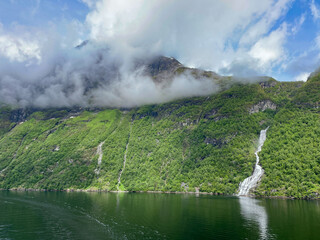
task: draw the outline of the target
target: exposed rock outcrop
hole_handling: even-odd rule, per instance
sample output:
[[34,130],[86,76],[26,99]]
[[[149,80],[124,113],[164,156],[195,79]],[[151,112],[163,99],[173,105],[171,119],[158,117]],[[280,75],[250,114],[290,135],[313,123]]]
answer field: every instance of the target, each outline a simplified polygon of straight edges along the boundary
[[10,117],[10,121],[15,122],[24,122],[27,118],[33,111],[34,110],[20,108],[18,109],[12,110],[11,113]]
[[277,83],[278,82],[274,80],[270,80],[268,81],[264,81],[259,83],[259,84],[263,89],[268,88],[274,87]]
[[183,66],[180,62],[173,58],[170,58],[161,56],[155,58],[149,63],[147,65],[145,69],[145,73],[150,76],[159,81],[166,78],[171,77],[178,68]]
[[185,192],[188,192],[189,188],[188,184],[184,182],[182,182],[180,187],[184,189]]
[[261,101],[254,105],[249,109],[249,113],[251,114],[261,112],[259,111],[264,111],[268,109],[275,110],[276,110],[277,107],[276,104],[269,100],[264,100],[262,101]]

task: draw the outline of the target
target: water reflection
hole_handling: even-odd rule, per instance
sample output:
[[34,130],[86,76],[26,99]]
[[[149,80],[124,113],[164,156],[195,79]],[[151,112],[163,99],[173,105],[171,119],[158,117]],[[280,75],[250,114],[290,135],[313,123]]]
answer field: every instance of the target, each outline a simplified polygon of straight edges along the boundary
[[43,239],[68,239],[72,240],[91,239],[99,240],[110,239],[185,239],[236,239],[243,240],[270,239],[284,240],[319,239],[320,233],[320,201],[285,200],[275,199],[257,199],[220,196],[180,194],[114,193],[75,193],[53,192],[22,192],[0,191],[0,239],[22,239],[26,240]]
[[258,224],[260,233],[260,239],[265,240],[263,239],[268,239],[268,216],[266,211],[264,207],[260,205],[259,204],[260,201],[256,199],[252,198],[244,197],[240,197],[239,200],[240,205],[241,209],[241,214],[246,220],[251,221],[252,221]]

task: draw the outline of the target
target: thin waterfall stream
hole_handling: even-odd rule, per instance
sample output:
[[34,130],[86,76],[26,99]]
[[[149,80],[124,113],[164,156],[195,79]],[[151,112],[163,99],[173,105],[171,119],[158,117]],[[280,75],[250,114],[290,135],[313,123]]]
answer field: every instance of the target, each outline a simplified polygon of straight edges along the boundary
[[100,166],[102,162],[103,153],[102,148],[102,147],[105,142],[104,140],[103,142],[102,142],[98,145],[96,155],[100,156],[98,158],[98,168],[97,168],[93,171],[98,175],[100,172]]
[[255,187],[260,180],[263,174],[264,174],[264,170],[262,168],[259,164],[259,156],[258,154],[261,150],[264,143],[266,139],[266,134],[269,127],[268,126],[265,130],[261,130],[259,140],[259,144],[257,149],[255,153],[256,157],[256,162],[253,174],[249,177],[244,180],[244,181],[240,183],[238,196],[244,196],[248,195],[251,189]]

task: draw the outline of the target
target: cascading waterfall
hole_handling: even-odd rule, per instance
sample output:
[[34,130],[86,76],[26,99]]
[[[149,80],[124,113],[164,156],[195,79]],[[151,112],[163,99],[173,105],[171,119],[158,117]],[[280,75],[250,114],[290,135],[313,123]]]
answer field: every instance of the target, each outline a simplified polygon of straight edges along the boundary
[[264,143],[266,139],[266,133],[269,127],[267,129],[263,130],[261,130],[259,140],[259,144],[258,148],[255,153],[256,157],[256,162],[254,171],[252,175],[244,180],[240,185],[239,189],[239,193],[238,196],[243,196],[248,195],[250,190],[255,187],[261,178],[264,172],[264,171],[260,165],[259,164],[259,156],[258,154],[261,150]]

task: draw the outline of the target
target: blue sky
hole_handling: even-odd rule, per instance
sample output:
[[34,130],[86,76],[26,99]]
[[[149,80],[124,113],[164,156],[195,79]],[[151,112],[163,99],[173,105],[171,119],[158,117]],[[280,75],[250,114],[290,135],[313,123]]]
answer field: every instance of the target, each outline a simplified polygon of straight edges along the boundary
[[4,25],[8,27],[13,24],[17,23],[29,26],[44,26],[50,22],[54,22],[66,20],[69,21],[76,19],[83,22],[85,18],[89,11],[88,6],[84,3],[80,1],[76,0],[20,0],[0,0],[0,22]]
[[308,74],[320,66],[320,0],[224,0],[203,0],[186,2],[181,0],[171,1],[152,1],[140,0],[134,1],[112,0],[0,0],[0,55],[3,61],[28,65],[44,64],[48,38],[44,44],[44,39],[50,34],[54,35],[58,45],[65,46],[56,51],[61,51],[86,39],[90,39],[101,46],[106,45],[111,46],[122,54],[134,52],[144,53],[153,52],[175,57],[186,65],[213,70],[221,74],[245,75],[270,75],[281,81],[306,80]]

